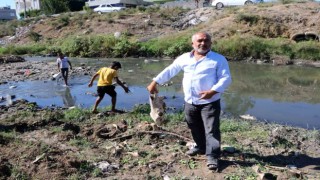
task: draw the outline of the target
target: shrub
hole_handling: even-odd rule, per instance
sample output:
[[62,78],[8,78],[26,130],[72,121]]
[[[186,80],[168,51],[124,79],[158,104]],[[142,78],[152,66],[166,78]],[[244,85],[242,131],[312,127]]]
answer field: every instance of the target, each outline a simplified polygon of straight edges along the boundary
[[17,55],[34,54],[38,54],[43,52],[47,48],[43,45],[37,44],[36,45],[32,45],[18,46],[13,46],[15,45],[8,46],[2,49],[1,52],[3,54],[12,54]]
[[192,47],[190,45],[190,41],[189,43],[190,39],[188,38],[184,38],[182,39],[178,39],[180,40],[173,42],[175,43],[171,43],[173,44],[167,48],[169,49],[164,50],[164,55],[168,56],[173,58],[178,56],[185,52],[191,51]]
[[40,41],[40,40],[42,36],[39,34],[33,31],[30,31],[27,36],[33,41],[36,42]]
[[255,24],[259,21],[260,17],[258,15],[242,14],[238,14],[235,19],[236,22],[238,23],[242,22],[249,23],[251,25]]
[[298,58],[312,60],[320,60],[320,46],[319,42],[309,41],[305,42],[296,43],[294,46],[293,51],[294,53],[295,51],[295,57]]
[[60,17],[58,21],[62,27],[65,26],[67,26],[69,23],[70,19],[68,15],[64,15]]
[[215,44],[213,45],[213,49],[218,52],[234,59],[242,60],[243,59],[249,57],[257,58],[268,57],[272,52],[272,48],[267,42],[267,41],[261,38],[253,37],[243,37],[236,36],[227,39],[223,39],[219,41]]
[[[40,10],[35,10],[37,9],[33,10],[30,10],[26,11],[26,16],[29,17],[36,17],[42,14],[43,12]],[[18,15],[21,15],[19,16],[24,18],[24,12],[22,12]]]

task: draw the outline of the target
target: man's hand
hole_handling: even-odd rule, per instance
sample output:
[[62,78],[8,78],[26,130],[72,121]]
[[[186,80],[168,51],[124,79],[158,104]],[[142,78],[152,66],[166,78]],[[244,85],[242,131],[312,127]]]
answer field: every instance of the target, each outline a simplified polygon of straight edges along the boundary
[[88,85],[88,87],[92,87],[92,83],[93,84],[91,81]]
[[124,89],[126,93],[129,93],[130,91],[128,87],[124,86]]
[[154,81],[153,81],[147,86],[147,90],[148,90],[150,94],[158,93],[157,87],[157,83]]
[[202,99],[209,99],[214,95],[218,93],[219,92],[217,92],[213,90],[207,90],[209,91],[204,91],[200,92],[201,97],[199,98]]

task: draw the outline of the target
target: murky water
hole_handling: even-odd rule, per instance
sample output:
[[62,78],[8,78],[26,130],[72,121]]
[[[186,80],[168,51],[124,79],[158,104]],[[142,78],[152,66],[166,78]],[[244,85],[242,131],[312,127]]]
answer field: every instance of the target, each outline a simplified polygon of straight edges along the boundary
[[[268,65],[262,65],[235,63],[230,63],[230,67],[234,82],[222,98],[223,111],[235,115],[249,114],[263,120],[312,129],[320,129],[320,70],[316,68],[285,66],[276,67]],[[53,105],[62,106],[79,106],[85,108],[91,108],[96,98],[92,95],[97,91],[95,85],[89,89],[87,85],[91,77],[89,76],[70,78],[71,88],[62,87],[63,81],[39,81],[9,82],[8,84],[0,85],[0,96],[5,96],[8,94],[15,95],[17,99],[23,98],[37,103],[41,106],[49,106]],[[153,61],[152,59],[146,62],[145,59],[117,59],[122,62],[123,67],[119,73],[120,78],[127,82],[132,93],[126,94],[121,87],[117,86],[116,90],[118,94],[117,103],[117,109],[131,110],[137,104],[148,103],[148,94],[146,87],[153,77],[157,74],[164,68],[172,62],[170,61]],[[168,107],[173,107],[181,111],[183,104],[183,94],[181,88],[181,84],[182,72],[177,77],[173,78],[171,82],[173,85],[160,88],[160,94],[167,97],[166,102]],[[89,66],[98,68],[99,67],[106,66],[114,59],[80,59],[70,58],[75,67],[83,63]],[[102,108],[110,105],[110,98],[107,95],[98,107]],[[41,60],[54,61],[55,58],[28,58],[28,60]],[[17,88],[10,89],[13,85]]]

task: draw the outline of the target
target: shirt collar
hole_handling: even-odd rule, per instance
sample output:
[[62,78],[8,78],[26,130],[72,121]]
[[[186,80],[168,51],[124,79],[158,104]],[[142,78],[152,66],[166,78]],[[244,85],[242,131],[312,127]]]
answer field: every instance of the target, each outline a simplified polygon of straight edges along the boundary
[[[193,58],[194,56],[194,50],[192,50],[189,55],[190,55],[190,58]],[[207,57],[210,52],[211,54],[211,50],[210,50],[206,53],[205,57]]]
[[[211,52],[211,50],[209,50],[204,57],[198,60],[198,62],[201,61],[207,57]],[[194,58],[194,50],[192,50],[189,55],[190,58]]]

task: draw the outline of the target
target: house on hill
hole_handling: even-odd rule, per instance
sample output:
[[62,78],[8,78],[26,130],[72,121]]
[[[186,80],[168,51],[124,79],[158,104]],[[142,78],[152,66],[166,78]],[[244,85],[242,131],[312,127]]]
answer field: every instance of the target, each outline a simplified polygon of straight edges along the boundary
[[12,20],[17,18],[16,16],[16,12],[15,10],[10,8],[10,6],[5,6],[7,7],[0,7],[0,20]]
[[[15,0],[16,7],[16,11],[18,14],[23,13],[25,9],[24,9],[26,6],[26,11],[31,10],[39,10],[40,8],[40,4],[41,6],[40,0]],[[25,5],[24,3],[25,1]]]
[[102,4],[109,4],[119,6],[127,7],[131,7],[142,6],[151,5],[152,3],[144,1],[145,0],[88,0],[86,3],[86,5],[93,9],[93,8],[97,7]]

